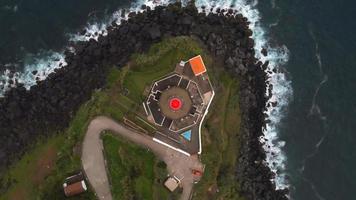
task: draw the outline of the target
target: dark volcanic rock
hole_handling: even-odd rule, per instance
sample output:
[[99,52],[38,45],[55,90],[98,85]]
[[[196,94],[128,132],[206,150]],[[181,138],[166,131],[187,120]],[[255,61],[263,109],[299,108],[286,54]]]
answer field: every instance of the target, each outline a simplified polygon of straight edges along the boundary
[[149,30],[147,31],[149,34],[152,40],[159,39],[161,37],[161,33],[159,28],[158,26],[154,26],[147,29]]
[[216,59],[224,61],[226,69],[233,75],[240,77],[240,92],[242,119],[241,138],[242,142],[237,173],[242,190],[248,199],[286,199],[285,195],[286,191],[276,191],[270,179],[274,176],[264,162],[265,154],[258,139],[262,134],[262,128],[264,124],[264,117],[263,112],[266,101],[265,93],[266,75],[261,68],[266,68],[268,63],[263,65],[254,57],[253,41],[250,37],[252,33],[248,28],[248,21],[241,14],[233,15],[231,10],[222,10],[217,14],[209,13],[206,17],[205,13],[198,13],[196,8],[192,5],[182,8],[179,2],[165,7],[160,6],[153,10],[148,7],[142,7],[147,10],[142,13],[129,13],[130,19],[118,25],[114,23],[109,27],[107,36],[99,36],[98,41],[92,40],[73,44],[76,54],[65,51],[67,66],[57,70],[44,81],[40,81],[28,91],[21,86],[12,89],[6,93],[4,98],[0,98],[0,152],[7,152],[0,154],[0,169],[5,169],[17,157],[21,156],[29,145],[36,141],[39,136],[49,136],[68,127],[70,120],[81,104],[90,99],[93,90],[104,87],[109,66],[122,66],[127,63],[132,53],[136,52],[140,53],[148,50],[151,44],[160,40],[164,36],[173,36],[190,35],[201,40]]
[[268,54],[267,50],[264,48],[261,50],[262,55],[267,56]]

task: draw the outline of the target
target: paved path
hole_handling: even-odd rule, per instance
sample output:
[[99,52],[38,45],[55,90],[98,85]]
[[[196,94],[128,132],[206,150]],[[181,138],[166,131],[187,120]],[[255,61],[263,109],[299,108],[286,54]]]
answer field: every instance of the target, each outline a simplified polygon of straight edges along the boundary
[[101,116],[102,117],[97,117],[90,122],[83,142],[82,153],[82,165],[86,175],[97,196],[101,200],[111,200],[113,199],[111,194],[109,180],[106,171],[106,166],[103,154],[103,144],[100,135],[104,130],[110,130],[117,135],[122,136],[135,143],[146,148],[149,148],[156,156],[167,164],[167,169],[170,175],[182,178],[181,184],[183,188],[183,192],[180,198],[182,200],[190,200],[192,191],[194,179],[191,172],[192,169],[202,169],[203,167],[197,156],[187,156],[179,152],[173,150],[153,141],[152,137],[138,133],[121,125],[109,118]]

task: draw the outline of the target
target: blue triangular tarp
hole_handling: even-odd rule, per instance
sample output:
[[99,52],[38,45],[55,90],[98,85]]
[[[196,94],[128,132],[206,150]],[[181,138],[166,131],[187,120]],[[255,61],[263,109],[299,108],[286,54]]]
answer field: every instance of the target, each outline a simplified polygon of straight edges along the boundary
[[190,141],[191,139],[191,130],[189,130],[185,132],[181,135],[185,138],[185,139]]

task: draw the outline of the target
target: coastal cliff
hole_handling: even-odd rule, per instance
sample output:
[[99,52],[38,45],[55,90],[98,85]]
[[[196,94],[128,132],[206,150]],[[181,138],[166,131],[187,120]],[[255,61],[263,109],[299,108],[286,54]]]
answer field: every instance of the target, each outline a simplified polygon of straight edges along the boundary
[[263,64],[254,57],[254,41],[249,37],[253,34],[248,28],[248,22],[246,18],[232,10],[220,10],[215,14],[199,13],[193,4],[183,7],[177,3],[164,7],[159,6],[152,10],[148,7],[141,7],[146,11],[142,13],[129,13],[129,21],[123,21],[120,26],[114,23],[109,27],[107,36],[99,36],[97,41],[92,39],[88,42],[81,42],[73,44],[74,51],[65,51],[67,66],[57,70],[45,80],[39,82],[29,90],[19,85],[6,93],[4,98],[0,99],[0,170],[4,170],[13,162],[13,158],[21,156],[29,146],[40,137],[47,137],[67,127],[74,113],[78,110],[79,106],[90,98],[93,91],[104,87],[106,74],[111,66],[121,67],[128,62],[132,54],[144,52],[153,44],[165,37],[172,37],[185,35],[198,38],[216,59],[222,61],[226,70],[231,74],[240,78],[240,99],[242,115],[242,141],[239,160],[239,166],[236,172],[240,180],[242,189],[248,199],[286,199],[285,195],[286,191],[276,191],[274,184],[270,181],[274,175],[264,163],[265,153],[259,141],[265,121],[263,113],[267,99],[265,92],[267,81],[266,75],[263,70],[267,63]]

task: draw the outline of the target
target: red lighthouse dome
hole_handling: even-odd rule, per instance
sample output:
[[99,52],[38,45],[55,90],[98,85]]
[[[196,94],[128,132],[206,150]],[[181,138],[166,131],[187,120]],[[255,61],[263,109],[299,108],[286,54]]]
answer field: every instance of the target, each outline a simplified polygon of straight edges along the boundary
[[175,98],[170,99],[169,104],[170,108],[175,111],[180,109],[182,106],[182,101],[178,98],[175,97]]

